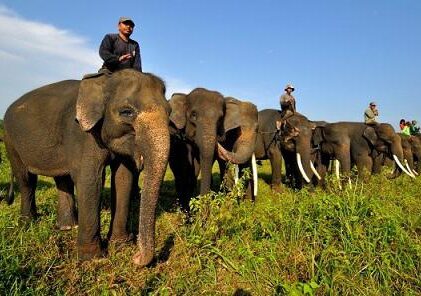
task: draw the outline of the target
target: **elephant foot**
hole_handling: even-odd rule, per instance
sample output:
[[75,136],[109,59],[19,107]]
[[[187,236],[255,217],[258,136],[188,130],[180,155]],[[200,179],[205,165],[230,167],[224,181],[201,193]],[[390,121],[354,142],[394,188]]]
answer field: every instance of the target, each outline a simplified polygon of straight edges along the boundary
[[271,188],[272,192],[277,193],[282,193],[283,190],[281,185],[277,184],[275,185],[271,185]]
[[22,215],[20,216],[18,221],[18,225],[22,227],[27,227],[33,222],[37,220],[38,216],[38,214],[32,214],[30,215]]
[[68,231],[73,229],[77,229],[78,227],[78,225],[77,224],[69,225],[58,225],[57,223],[56,227],[61,231]]
[[139,266],[140,267],[145,267],[149,265],[153,260],[153,254],[152,252],[148,252],[146,253],[142,251],[138,251],[133,257],[133,262],[134,264]]
[[135,236],[131,233],[130,234],[114,235],[114,234],[109,238],[109,242],[114,244],[119,245],[123,244],[132,243],[134,240]]
[[100,258],[105,257],[106,253],[105,254],[105,250],[102,250],[100,242],[98,242],[100,241],[88,244],[78,245],[78,257],[79,261],[86,261],[90,260],[94,258]]
[[65,231],[78,228],[78,224],[77,219],[73,216],[68,215],[61,217],[59,216],[57,220],[56,227],[61,231]]

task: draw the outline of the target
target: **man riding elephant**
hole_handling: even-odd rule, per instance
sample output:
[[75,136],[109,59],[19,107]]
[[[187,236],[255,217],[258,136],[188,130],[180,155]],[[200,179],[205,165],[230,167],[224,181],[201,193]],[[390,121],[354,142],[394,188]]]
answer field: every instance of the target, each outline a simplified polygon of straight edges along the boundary
[[[284,89],[285,93],[280,97],[281,115],[282,118],[285,118],[295,114],[296,110],[296,102],[295,98],[292,94],[292,93],[295,89],[293,85],[291,84],[287,84]],[[279,131],[281,123],[282,122],[278,121],[277,120],[276,125],[276,126]]]

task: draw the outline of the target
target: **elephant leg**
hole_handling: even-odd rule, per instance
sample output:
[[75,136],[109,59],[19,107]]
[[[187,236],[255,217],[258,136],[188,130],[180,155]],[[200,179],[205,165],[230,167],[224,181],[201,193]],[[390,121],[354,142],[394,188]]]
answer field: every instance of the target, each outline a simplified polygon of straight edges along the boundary
[[78,195],[78,222],[79,226],[78,230],[77,247],[79,260],[85,261],[103,255],[101,251],[100,222],[100,194],[102,186],[102,173],[104,166],[93,163],[86,158],[82,161],[83,165],[76,181],[76,188]]
[[179,145],[177,146],[172,144],[169,162],[170,167],[174,175],[176,191],[179,199],[180,206],[184,212],[189,212],[189,204],[190,200],[194,193],[196,186],[196,169],[194,164],[194,160],[188,152],[185,146]]
[[329,168],[330,162],[330,156],[326,154],[321,154],[320,157],[320,161],[317,162],[317,170],[321,178],[321,180],[317,181],[318,183],[316,184],[320,184],[323,189],[326,189],[327,184],[326,183],[326,176]]
[[35,193],[37,181],[37,175],[31,174],[21,160],[19,156],[15,150],[11,146],[6,145],[8,155],[12,169],[12,175],[14,175],[18,185],[21,195],[21,221],[25,223],[29,222],[37,217],[37,213],[35,199]]
[[232,166],[230,170],[228,167],[228,163],[224,161],[220,160],[222,161],[218,161],[223,169],[223,176],[221,173],[221,181],[224,182],[225,186],[230,190],[234,187],[235,183],[235,178]]
[[123,163],[115,160],[111,165],[111,220],[108,235],[108,239],[111,241],[120,241],[122,242],[129,241],[131,237],[128,232],[127,225],[129,214],[129,208],[131,196],[136,193],[133,184],[138,181],[134,176],[133,172]]
[[361,155],[355,160],[358,172],[359,175],[362,180],[366,181],[370,176],[370,172],[372,172],[373,164],[373,159],[368,155]]
[[280,191],[281,189],[282,175],[282,156],[280,150],[276,148],[277,149],[271,149],[269,152],[269,158],[271,165],[272,177],[271,182],[271,186],[272,190],[276,191]]
[[17,182],[18,182],[21,194],[21,218],[22,222],[26,223],[36,218],[37,216],[37,212],[35,199],[35,195],[37,180],[37,175],[32,174],[28,172],[26,173],[20,173],[16,175]]
[[74,184],[70,176],[61,176],[54,178],[57,188],[58,192],[57,215],[57,227],[61,230],[69,230],[77,225],[77,214],[75,202],[74,191]]
[[[245,193],[246,198],[251,200],[254,201],[255,201],[254,190],[254,186],[252,177],[251,175],[251,179],[247,181]],[[249,168],[250,168],[251,171],[251,161],[249,161],[245,164],[240,165],[239,169],[241,173],[244,169]]]

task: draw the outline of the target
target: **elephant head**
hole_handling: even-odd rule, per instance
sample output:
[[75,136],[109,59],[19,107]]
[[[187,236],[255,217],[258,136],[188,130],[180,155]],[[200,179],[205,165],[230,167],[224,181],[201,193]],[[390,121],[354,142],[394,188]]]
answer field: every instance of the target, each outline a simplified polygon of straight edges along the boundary
[[159,194],[159,190],[168,162],[170,139],[168,125],[170,108],[165,98],[165,86],[162,80],[151,74],[147,74],[132,70],[123,70],[114,73],[110,76],[106,75],[85,79],[81,81],[76,107],[76,118],[82,130],[93,134],[102,147],[131,160],[139,171],[142,167],[144,174],[140,207],[139,228],[139,251],[135,256],[135,263],[145,265],[151,262],[154,252],[155,209]]
[[396,163],[400,169],[410,176],[414,177],[413,173],[403,166],[409,161],[405,157],[404,150],[402,144],[402,140],[399,134],[395,133],[395,131],[391,125],[387,123],[381,123],[374,125],[367,125],[363,133],[363,137],[371,144],[378,153],[382,153],[389,158],[393,158]]
[[281,146],[283,150],[295,154],[297,165],[301,174],[306,182],[310,183],[311,179],[314,174],[319,178],[318,174],[316,171],[312,162],[312,156],[313,152],[312,143],[313,132],[316,126],[301,114],[297,113],[282,120],[281,127]]
[[411,149],[413,154],[414,164],[416,163],[415,173],[420,174],[421,172],[421,136],[419,135],[414,135],[409,138],[409,142],[411,145]]
[[[252,104],[239,101],[232,98],[225,98],[218,92],[209,90],[202,88],[198,88],[187,94],[174,94],[170,100],[171,111],[170,120],[179,131],[182,131],[187,140],[195,146],[199,152],[199,158],[201,174],[201,179],[200,194],[206,194],[210,189],[212,165],[217,155],[224,159],[237,164],[242,163],[250,159],[254,151],[257,132],[257,108]],[[225,148],[218,142],[230,143],[230,147]],[[235,141],[230,140],[235,134]]]

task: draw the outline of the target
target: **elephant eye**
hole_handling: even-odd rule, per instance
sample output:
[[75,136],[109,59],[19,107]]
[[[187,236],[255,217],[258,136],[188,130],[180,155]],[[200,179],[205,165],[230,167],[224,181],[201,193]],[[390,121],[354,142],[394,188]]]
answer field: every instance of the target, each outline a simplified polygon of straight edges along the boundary
[[134,117],[136,112],[131,108],[125,107],[127,108],[123,108],[119,110],[119,115],[122,117],[126,118],[130,118]]
[[191,120],[195,120],[193,121],[197,120],[197,115],[196,111],[192,111],[190,115]]

